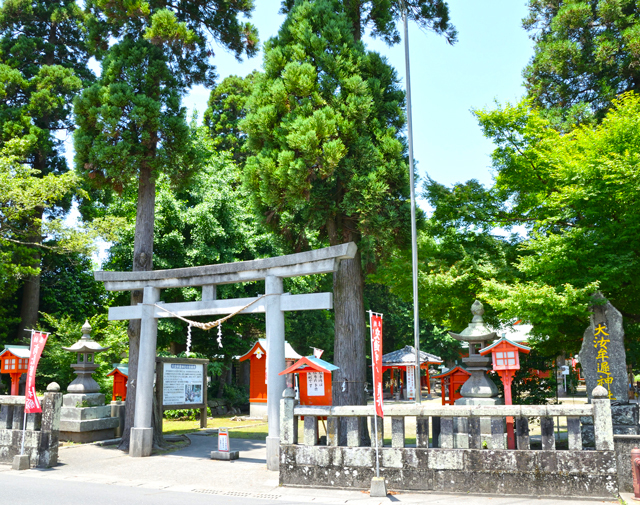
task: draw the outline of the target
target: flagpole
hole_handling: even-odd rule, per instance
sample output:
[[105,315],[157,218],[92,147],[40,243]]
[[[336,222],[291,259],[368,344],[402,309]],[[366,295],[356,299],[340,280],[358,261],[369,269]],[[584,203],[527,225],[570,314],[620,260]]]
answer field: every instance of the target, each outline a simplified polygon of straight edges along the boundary
[[415,399],[416,403],[421,404],[420,364],[419,319],[418,290],[418,263],[415,196],[414,179],[413,140],[412,115],[411,94],[410,67],[408,31],[408,9],[405,0],[402,0],[403,12],[406,82],[407,108],[408,143],[409,155],[410,192],[411,200],[411,223],[412,245],[412,266],[413,288],[414,320],[414,341],[416,360],[416,368],[414,373],[416,386],[416,392]]
[[[375,440],[376,462],[376,477],[379,478],[379,460],[378,441],[378,437],[377,416],[375,404],[375,378],[372,379],[373,384],[374,404],[374,436]],[[375,372],[374,353],[373,342],[373,338],[370,338],[371,342],[372,364],[372,374],[376,373]],[[370,332],[372,329],[372,318],[373,312],[369,309],[370,321]]]
[[[27,418],[26,405],[27,392],[25,389],[25,406],[23,414],[23,429],[22,436],[21,449],[20,456],[24,455],[25,432],[26,430],[26,416]],[[24,330],[27,331],[31,331],[29,351],[31,352],[33,341],[34,330],[32,329],[30,330]]]

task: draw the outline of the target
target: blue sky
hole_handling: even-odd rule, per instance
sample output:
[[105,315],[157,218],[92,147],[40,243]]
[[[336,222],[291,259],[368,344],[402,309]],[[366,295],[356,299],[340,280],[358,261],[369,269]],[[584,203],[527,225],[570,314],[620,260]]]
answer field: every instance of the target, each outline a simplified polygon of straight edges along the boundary
[[[422,179],[428,173],[432,179],[447,185],[474,178],[485,184],[491,183],[492,177],[490,155],[493,144],[484,138],[470,110],[476,108],[494,107],[494,102],[518,101],[524,94],[521,72],[533,54],[533,44],[521,26],[521,20],[527,13],[526,0],[449,0],[451,18],[459,33],[458,42],[451,47],[441,37],[420,31],[414,24],[409,30],[414,127],[414,153]],[[283,19],[279,14],[280,0],[257,0],[252,22],[258,27],[261,42],[277,33]],[[233,74],[242,76],[262,67],[262,53],[239,64],[231,54],[220,48],[216,56],[216,63],[220,79]],[[388,48],[381,40],[366,38],[368,47],[385,55],[396,69],[404,84],[405,72],[403,43]],[[209,92],[202,87],[195,87],[183,103],[191,110],[198,110],[200,117],[205,110]]]

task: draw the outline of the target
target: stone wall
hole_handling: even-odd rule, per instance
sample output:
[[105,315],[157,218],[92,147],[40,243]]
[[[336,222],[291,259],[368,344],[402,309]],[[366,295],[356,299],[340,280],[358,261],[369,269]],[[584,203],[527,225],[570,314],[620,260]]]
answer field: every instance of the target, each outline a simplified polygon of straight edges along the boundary
[[[610,499],[616,496],[618,491],[615,451],[526,451],[454,449],[392,448],[380,448],[380,475],[385,478],[387,488],[393,490],[520,495],[552,497],[557,496],[592,497]],[[375,474],[375,449],[368,447],[341,447],[282,445],[280,455],[280,485],[368,489]]]
[[[42,414],[28,414],[26,429],[24,433],[24,452],[30,456],[30,466],[35,467],[50,467],[57,464],[58,454],[60,415],[62,403],[62,394],[58,392],[46,392],[41,402]],[[24,397],[14,396],[0,397],[0,463],[12,464],[14,456],[20,454],[23,434]]]
[[614,435],[614,443],[617,461],[619,492],[633,492],[633,484],[631,464],[631,450],[635,448],[640,448],[640,436],[636,435]]

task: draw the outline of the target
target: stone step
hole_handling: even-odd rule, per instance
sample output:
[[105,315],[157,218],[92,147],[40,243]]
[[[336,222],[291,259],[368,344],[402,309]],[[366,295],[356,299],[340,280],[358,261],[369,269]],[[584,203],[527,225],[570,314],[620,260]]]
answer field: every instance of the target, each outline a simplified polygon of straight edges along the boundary
[[119,425],[119,418],[105,417],[105,418],[85,420],[60,420],[60,432],[81,432],[94,431],[115,428]]
[[106,406],[86,407],[82,408],[68,407],[63,407],[61,410],[61,421],[72,421],[89,420],[110,417],[111,415],[111,405]]

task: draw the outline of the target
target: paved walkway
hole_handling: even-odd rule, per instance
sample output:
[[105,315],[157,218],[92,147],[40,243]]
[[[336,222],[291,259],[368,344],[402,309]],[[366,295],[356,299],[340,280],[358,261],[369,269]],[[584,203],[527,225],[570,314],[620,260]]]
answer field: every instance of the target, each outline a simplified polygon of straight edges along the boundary
[[213,436],[190,434],[191,445],[171,453],[144,458],[132,458],[115,448],[92,445],[82,445],[62,447],[59,454],[59,465],[49,469],[33,469],[20,472],[14,471],[7,465],[0,465],[0,476],[27,480],[31,478],[63,480],[69,482],[81,482],[122,486],[124,495],[127,488],[137,488],[211,496],[211,503],[216,503],[216,496],[235,497],[285,503],[348,504],[426,503],[442,505],[459,505],[461,498],[469,505],[517,505],[531,503],[538,505],[557,505],[561,504],[584,505],[598,503],[619,503],[614,501],[534,499],[527,497],[483,496],[405,493],[392,494],[385,498],[370,498],[368,494],[357,490],[286,488],[279,486],[277,473],[268,471],[266,467],[264,441],[254,440],[231,439],[232,449],[239,450],[241,458],[233,462],[215,461],[209,458],[210,452],[217,447],[217,438]]

